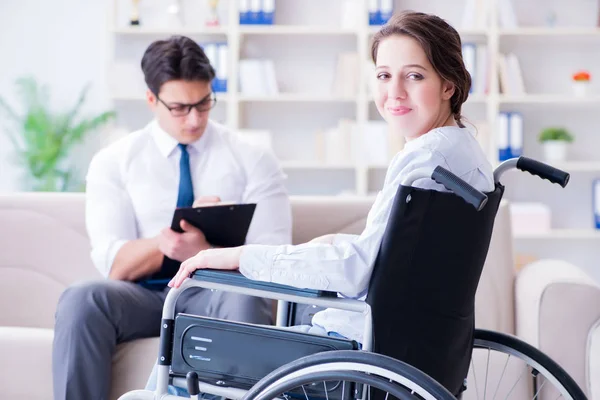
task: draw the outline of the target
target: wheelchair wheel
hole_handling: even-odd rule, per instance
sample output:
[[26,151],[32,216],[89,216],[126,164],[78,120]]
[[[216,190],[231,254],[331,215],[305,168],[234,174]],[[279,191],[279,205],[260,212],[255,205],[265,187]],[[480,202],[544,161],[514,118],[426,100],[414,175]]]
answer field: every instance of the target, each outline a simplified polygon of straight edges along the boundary
[[323,352],[304,357],[281,367],[259,381],[247,392],[242,400],[270,400],[275,398],[312,400],[317,399],[333,400],[350,399],[389,399],[394,397],[399,399],[456,400],[456,398],[440,384],[416,368],[392,358],[370,352],[342,350]]
[[[559,398],[581,400],[587,398],[572,378],[555,362],[536,348],[510,335],[484,330],[476,330],[474,337],[474,350],[468,379],[467,390],[463,395],[463,400],[492,398],[513,399],[555,399]],[[485,370],[485,375],[480,374]]]

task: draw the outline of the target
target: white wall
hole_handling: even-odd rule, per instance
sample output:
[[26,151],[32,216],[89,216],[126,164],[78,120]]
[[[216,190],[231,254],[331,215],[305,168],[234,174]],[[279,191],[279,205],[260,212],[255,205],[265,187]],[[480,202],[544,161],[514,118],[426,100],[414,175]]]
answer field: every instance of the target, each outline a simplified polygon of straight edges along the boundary
[[[82,114],[103,112],[111,106],[106,85],[106,67],[108,39],[106,28],[108,0],[85,1],[77,0],[0,0],[0,95],[17,109],[18,103],[16,97],[14,82],[18,77],[31,74],[40,82],[48,84],[51,94],[51,103],[54,110],[69,109],[77,99],[81,89],[88,82],[93,83]],[[18,190],[18,169],[7,161],[12,146],[6,137],[2,121],[0,120],[0,192]]]

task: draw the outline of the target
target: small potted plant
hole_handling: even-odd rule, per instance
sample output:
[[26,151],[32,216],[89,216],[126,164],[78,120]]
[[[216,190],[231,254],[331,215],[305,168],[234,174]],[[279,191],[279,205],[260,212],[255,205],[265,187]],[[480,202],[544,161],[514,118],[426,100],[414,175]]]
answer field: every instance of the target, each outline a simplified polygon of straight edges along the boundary
[[567,156],[568,146],[574,139],[573,135],[568,132],[565,128],[559,127],[549,127],[542,130],[539,136],[539,140],[543,146],[545,158],[547,162],[562,162],[566,160]]
[[573,74],[572,78],[573,82],[573,90],[575,95],[579,97],[583,97],[588,93],[588,89],[590,84],[591,76],[589,72],[584,70],[580,70]]

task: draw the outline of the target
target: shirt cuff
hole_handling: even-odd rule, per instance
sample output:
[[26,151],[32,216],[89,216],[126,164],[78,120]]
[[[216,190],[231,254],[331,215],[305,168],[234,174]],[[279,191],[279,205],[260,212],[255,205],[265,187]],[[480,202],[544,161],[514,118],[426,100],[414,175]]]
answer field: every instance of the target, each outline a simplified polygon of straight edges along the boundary
[[272,270],[277,250],[277,246],[259,245],[247,245],[243,247],[240,258],[239,271],[246,277],[253,280],[268,282],[272,282]]
[[335,234],[335,235],[332,242],[333,245],[338,245],[345,242],[353,242],[358,236],[359,235],[351,234],[347,234],[337,233],[339,234]]
[[124,244],[128,242],[128,240],[116,240],[110,244],[106,252],[106,257],[104,265],[104,269],[100,271],[103,274],[105,278],[108,278],[113,264],[117,254]]

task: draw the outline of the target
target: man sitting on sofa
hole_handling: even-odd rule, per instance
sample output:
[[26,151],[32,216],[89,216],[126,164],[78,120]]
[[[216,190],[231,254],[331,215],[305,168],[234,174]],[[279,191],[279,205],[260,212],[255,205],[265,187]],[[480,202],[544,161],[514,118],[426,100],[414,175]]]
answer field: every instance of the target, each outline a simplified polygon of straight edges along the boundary
[[[87,176],[86,223],[91,242],[93,263],[108,280],[77,284],[67,289],[62,295],[57,308],[53,356],[54,399],[107,399],[110,387],[111,359],[118,343],[159,335],[162,308],[168,289],[165,284],[150,283],[150,278],[170,272],[161,270],[165,256],[180,262],[210,247],[202,231],[182,220],[182,234],[169,229],[175,208],[221,201],[258,203],[247,237],[247,243],[282,244],[291,243],[291,211],[288,197],[283,185],[284,175],[273,155],[243,143],[224,127],[210,120],[209,113],[216,101],[210,85],[215,73],[202,49],[191,39],[182,36],[152,43],[145,52],[141,64],[148,88],[146,98],[156,120],[102,150],[92,159]],[[269,300],[193,287],[182,294],[177,305],[177,311],[225,319],[262,324],[271,323],[271,309]]]

